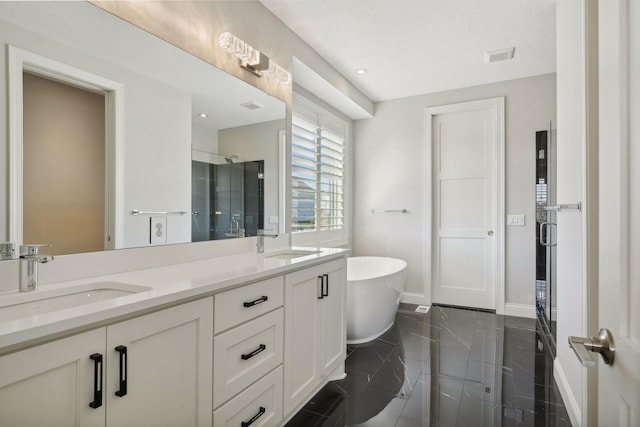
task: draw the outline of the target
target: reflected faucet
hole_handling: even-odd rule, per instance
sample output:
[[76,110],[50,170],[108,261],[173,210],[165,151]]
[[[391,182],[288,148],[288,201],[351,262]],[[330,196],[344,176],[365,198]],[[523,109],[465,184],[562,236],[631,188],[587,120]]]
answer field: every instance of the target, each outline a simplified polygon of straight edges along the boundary
[[[232,215],[233,217],[231,222],[230,231],[230,235],[235,237],[238,238],[245,237],[245,230],[244,228],[240,228],[239,221],[240,214],[234,214]],[[235,231],[234,233],[234,229],[235,227]]]
[[257,253],[264,253],[264,237],[269,237],[274,238],[278,237],[278,234],[264,234],[265,230],[261,229],[257,229]]
[[2,242],[4,243],[0,243],[0,260],[10,260],[15,259],[15,243],[9,242]]
[[41,263],[46,263],[54,260],[53,256],[40,255],[38,250],[42,247],[50,247],[50,245],[34,244],[36,245],[24,245],[20,246],[20,261],[19,284],[19,292],[25,292],[37,290],[38,286],[38,265]]

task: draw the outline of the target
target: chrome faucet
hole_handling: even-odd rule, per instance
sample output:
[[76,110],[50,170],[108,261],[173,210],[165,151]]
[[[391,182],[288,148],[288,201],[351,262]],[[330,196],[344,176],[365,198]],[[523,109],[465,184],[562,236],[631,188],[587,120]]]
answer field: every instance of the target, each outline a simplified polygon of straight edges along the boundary
[[264,234],[265,230],[261,229],[257,229],[257,253],[264,253],[264,237],[269,237],[274,238],[278,237],[278,234]]
[[24,245],[20,246],[20,261],[19,284],[19,292],[25,292],[37,290],[38,286],[38,264],[53,261],[54,257],[52,256],[40,255],[38,250],[42,247],[50,247],[50,245],[44,245],[37,244],[33,245]]

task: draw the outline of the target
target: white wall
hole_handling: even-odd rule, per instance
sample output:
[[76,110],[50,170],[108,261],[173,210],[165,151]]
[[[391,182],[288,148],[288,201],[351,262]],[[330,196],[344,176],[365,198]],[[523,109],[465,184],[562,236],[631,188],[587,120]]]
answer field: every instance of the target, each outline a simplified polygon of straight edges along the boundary
[[195,150],[218,154],[218,131],[198,123],[195,119],[192,126],[192,149]]
[[[425,176],[424,154],[425,142],[425,108],[474,100],[504,96],[506,107],[506,214],[526,214],[526,226],[506,226],[506,303],[512,305],[512,313],[534,315],[535,297],[535,131],[548,129],[549,121],[555,118],[556,92],[556,80],[554,74],[540,76],[377,103],[374,119],[354,121],[355,160],[354,181],[354,254],[392,256],[406,259],[409,265],[405,291],[413,295],[415,301],[427,290],[424,301],[430,302],[429,281],[423,274],[425,245],[432,244],[424,241],[424,194],[430,178]],[[408,208],[408,214],[371,215],[370,209],[397,209]]]
[[[279,132],[287,130],[285,120],[277,120],[268,122],[233,128],[219,130],[219,150],[218,154],[227,156],[236,155],[244,161],[264,160],[264,188],[265,192],[264,211],[264,228],[278,234],[280,220],[284,222],[284,217],[279,219],[279,169],[280,165]],[[271,223],[269,219],[273,216],[278,217],[278,222]]]
[[[9,44],[121,83],[124,87],[124,107],[125,111],[124,136],[124,233],[125,239],[123,244],[128,247],[149,245],[149,218],[141,216],[137,217],[127,214],[133,209],[161,211],[190,209],[191,103],[190,94],[107,62],[99,58],[56,42],[3,21],[0,27],[0,45]],[[190,218],[186,216],[169,216],[167,227],[168,243],[190,242]],[[6,194],[8,174],[0,174],[0,212],[6,214],[8,198]],[[0,110],[0,134],[8,135],[8,115],[5,110],[6,102],[1,102]],[[7,50],[0,50],[0,79],[6,82]],[[0,141],[0,151],[3,161],[8,150],[6,137]],[[7,100],[7,84],[0,85],[0,99]],[[3,226],[0,230],[0,241],[8,240],[7,229]],[[7,224],[4,215],[0,214],[1,224]]]

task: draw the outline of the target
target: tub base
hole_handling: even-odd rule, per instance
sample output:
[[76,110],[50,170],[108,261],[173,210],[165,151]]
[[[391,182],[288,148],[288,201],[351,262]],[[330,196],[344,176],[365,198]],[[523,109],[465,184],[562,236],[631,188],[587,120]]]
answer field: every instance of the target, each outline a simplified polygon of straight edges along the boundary
[[395,320],[385,328],[382,331],[368,337],[359,339],[354,339],[350,340],[347,336],[346,344],[363,344],[371,341],[381,336],[385,333],[394,325],[395,321]]
[[374,340],[386,332],[393,326],[404,284],[407,264],[404,260],[384,257],[353,257],[347,259],[347,302],[346,306],[347,330],[347,344],[361,344]]

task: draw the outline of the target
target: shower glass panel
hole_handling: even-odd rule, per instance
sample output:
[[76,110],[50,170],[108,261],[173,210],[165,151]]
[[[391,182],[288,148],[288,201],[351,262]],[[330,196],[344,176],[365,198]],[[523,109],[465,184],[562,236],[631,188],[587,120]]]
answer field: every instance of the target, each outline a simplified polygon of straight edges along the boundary
[[264,229],[264,186],[263,182],[264,161],[243,161],[220,156],[225,160],[219,164],[192,160],[192,241],[218,240],[253,236],[257,236],[257,229]]
[[536,132],[536,244],[536,307],[537,315],[543,334],[547,340],[553,354],[555,354],[556,320],[556,248],[557,236],[556,211],[546,209],[556,204],[555,195],[555,180],[556,176],[555,161],[555,148],[552,143],[551,125],[549,130]]

